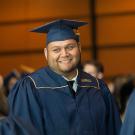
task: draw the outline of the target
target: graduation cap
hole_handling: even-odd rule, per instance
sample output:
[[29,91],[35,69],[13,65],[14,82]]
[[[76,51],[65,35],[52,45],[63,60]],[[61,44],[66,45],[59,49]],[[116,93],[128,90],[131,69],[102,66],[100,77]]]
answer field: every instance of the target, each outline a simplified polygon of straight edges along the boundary
[[73,20],[61,19],[60,20],[56,20],[46,24],[33,29],[33,30],[30,31],[32,32],[43,33],[47,33],[47,36],[46,45],[49,45],[47,44],[53,41],[62,41],[68,39],[75,39],[78,43],[79,39],[79,35],[74,32],[74,28],[75,29],[77,30],[79,26],[80,27],[89,23],[86,22],[78,21]]

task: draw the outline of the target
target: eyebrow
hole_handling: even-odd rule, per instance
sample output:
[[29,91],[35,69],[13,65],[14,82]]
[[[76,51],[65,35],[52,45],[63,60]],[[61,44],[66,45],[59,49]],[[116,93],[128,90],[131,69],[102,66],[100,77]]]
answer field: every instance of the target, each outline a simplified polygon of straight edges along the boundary
[[[64,47],[71,45],[77,46],[76,45],[78,44],[74,43],[68,43],[70,44],[66,44]],[[58,45],[54,46],[54,45],[49,49],[58,48],[60,47],[61,48],[60,44],[58,47]]]

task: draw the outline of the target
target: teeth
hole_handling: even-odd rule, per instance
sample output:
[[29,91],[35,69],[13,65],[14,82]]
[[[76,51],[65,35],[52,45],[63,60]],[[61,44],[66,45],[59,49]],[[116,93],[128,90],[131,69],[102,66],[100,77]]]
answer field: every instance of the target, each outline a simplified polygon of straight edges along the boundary
[[66,61],[71,61],[71,59],[65,59],[67,60],[62,60],[59,62]]
[[71,61],[72,60],[61,60],[63,61],[58,61],[62,63],[62,62],[66,63],[67,61],[67,63]]
[[62,60],[65,61],[71,61],[69,60]]

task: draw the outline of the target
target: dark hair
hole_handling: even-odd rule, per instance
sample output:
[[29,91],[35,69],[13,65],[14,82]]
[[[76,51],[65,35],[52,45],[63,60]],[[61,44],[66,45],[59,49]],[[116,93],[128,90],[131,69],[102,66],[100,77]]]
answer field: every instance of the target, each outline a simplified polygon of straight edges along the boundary
[[129,76],[127,82],[123,84],[120,90],[120,101],[121,105],[120,108],[120,112],[121,114],[125,112],[127,102],[131,94],[135,87],[134,84],[134,78],[129,78]]
[[99,72],[104,73],[104,69],[103,65],[98,61],[92,60],[90,61],[86,61],[83,63],[83,67],[88,64],[92,65],[96,67],[98,74]]

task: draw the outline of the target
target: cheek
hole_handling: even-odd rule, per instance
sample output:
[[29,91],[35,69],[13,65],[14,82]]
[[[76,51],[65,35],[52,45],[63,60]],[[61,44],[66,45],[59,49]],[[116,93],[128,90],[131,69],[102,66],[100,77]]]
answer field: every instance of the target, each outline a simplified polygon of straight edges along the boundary
[[81,55],[80,52],[81,51],[77,51],[72,55],[77,59],[79,59]]
[[49,63],[53,64],[57,61],[58,57],[56,54],[48,54],[47,58],[48,62]]

